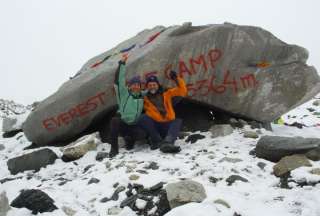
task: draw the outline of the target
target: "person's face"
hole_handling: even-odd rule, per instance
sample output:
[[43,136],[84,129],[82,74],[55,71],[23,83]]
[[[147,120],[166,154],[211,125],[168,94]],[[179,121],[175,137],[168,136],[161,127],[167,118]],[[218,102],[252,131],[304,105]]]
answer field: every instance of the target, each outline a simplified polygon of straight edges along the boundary
[[129,90],[133,93],[137,94],[141,92],[141,85],[138,83],[134,83],[129,86]]
[[150,82],[147,84],[147,88],[150,93],[154,94],[158,91],[159,87],[159,84],[156,82]]

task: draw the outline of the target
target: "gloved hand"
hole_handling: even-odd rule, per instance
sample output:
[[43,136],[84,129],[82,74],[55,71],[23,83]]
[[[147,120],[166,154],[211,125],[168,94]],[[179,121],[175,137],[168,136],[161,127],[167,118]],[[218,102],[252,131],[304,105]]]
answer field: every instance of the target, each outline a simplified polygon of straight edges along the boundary
[[119,60],[119,64],[125,64],[128,58],[128,53],[124,53],[123,55],[122,53],[122,57],[120,61]]
[[177,81],[177,73],[175,71],[171,70],[169,75],[172,80]]

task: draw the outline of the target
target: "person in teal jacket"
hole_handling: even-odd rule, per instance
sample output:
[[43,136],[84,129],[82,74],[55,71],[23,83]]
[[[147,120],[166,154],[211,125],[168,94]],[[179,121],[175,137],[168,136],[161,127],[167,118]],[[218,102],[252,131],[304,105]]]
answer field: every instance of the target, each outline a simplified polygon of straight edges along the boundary
[[111,119],[110,131],[111,137],[110,136],[111,149],[108,157],[113,157],[119,153],[118,141],[118,137],[120,134],[125,138],[126,144],[126,149],[129,150],[133,149],[135,141],[135,133],[139,128],[137,122],[143,110],[143,104],[144,102],[143,97],[143,93],[141,89],[141,81],[139,76],[136,76],[129,80],[127,87],[126,82],[125,76],[126,72],[126,61],[128,57],[127,55],[123,55],[122,59],[119,62],[118,67],[116,71],[114,85],[117,101],[118,107],[118,111],[116,116]]

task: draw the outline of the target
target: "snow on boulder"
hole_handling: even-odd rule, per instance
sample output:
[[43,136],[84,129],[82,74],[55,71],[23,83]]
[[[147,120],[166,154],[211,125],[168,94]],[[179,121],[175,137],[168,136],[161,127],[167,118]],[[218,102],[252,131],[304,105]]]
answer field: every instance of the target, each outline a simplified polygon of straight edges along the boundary
[[99,119],[103,118],[116,104],[116,100],[113,89],[114,74],[122,53],[129,52],[129,58],[127,64],[127,79],[140,74],[142,78],[155,73],[166,87],[175,85],[168,77],[169,70],[176,70],[187,83],[189,99],[241,116],[261,122],[269,122],[310,99],[320,91],[320,79],[315,68],[307,65],[308,51],[304,48],[294,45],[290,45],[280,40],[269,32],[259,27],[234,25],[229,23],[200,26],[192,26],[190,22],[180,26],[174,26],[168,27],[158,26],[150,30],[144,30],[132,38],[121,43],[116,47],[89,60],[73,78],[67,81],[53,94],[41,102],[29,116],[24,125],[23,129],[28,139],[38,145],[48,145],[73,139]]

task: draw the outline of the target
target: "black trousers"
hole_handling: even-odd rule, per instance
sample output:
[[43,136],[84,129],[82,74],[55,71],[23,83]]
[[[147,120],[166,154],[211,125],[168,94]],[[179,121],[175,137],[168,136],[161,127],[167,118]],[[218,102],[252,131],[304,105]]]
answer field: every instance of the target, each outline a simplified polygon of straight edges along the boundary
[[116,116],[111,119],[110,126],[110,140],[112,148],[114,148],[118,149],[118,136],[122,136],[126,139],[127,136],[130,140],[130,142],[134,142],[132,144],[135,142],[136,138],[136,135],[140,129],[140,132],[142,129],[137,125],[130,125],[124,122],[120,117]]

